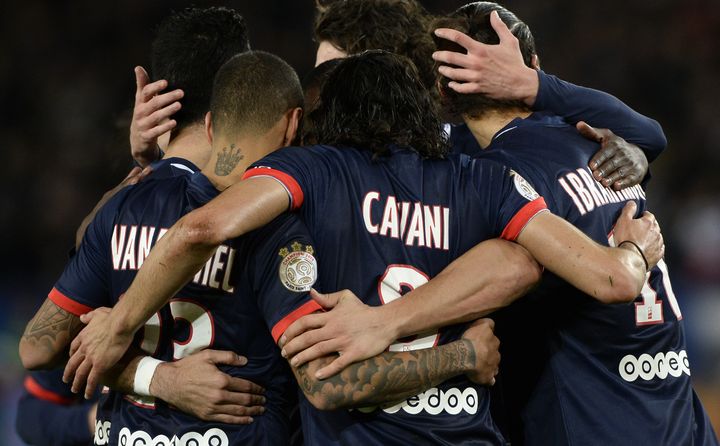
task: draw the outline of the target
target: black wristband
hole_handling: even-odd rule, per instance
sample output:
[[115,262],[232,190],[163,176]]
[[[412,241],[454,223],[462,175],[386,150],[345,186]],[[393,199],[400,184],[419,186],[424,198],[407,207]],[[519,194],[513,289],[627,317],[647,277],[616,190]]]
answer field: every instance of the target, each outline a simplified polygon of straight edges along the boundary
[[626,240],[622,242],[617,245],[620,246],[625,243],[629,243],[633,245],[637,250],[645,263],[646,267],[646,271],[650,270],[648,261],[643,251],[639,246],[638,244],[630,240]]

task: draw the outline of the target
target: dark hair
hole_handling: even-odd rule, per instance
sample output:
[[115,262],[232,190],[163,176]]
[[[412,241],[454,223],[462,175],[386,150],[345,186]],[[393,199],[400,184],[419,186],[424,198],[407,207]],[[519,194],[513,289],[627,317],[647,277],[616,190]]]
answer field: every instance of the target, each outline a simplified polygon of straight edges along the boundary
[[[455,29],[465,33],[477,41],[487,44],[499,44],[499,37],[490,23],[490,15],[492,11],[497,11],[499,16],[518,40],[523,59],[527,66],[531,66],[532,57],[536,53],[534,39],[528,26],[517,18],[514,14],[497,3],[491,2],[474,2],[461,7],[446,18],[436,20],[433,25],[433,29],[442,27]],[[500,100],[491,98],[483,94],[464,94],[458,93],[448,87],[449,79],[439,74],[442,102],[449,112],[456,115],[465,115],[476,118],[491,110],[515,108],[527,108],[526,104],[518,100]],[[448,40],[435,37],[437,49],[463,53],[467,52],[464,48]]]
[[177,121],[177,131],[202,120],[209,109],[214,76],[221,66],[236,54],[249,50],[249,43],[245,21],[242,16],[232,9],[220,7],[190,8],[173,14],[161,22],[152,46],[152,74],[154,79],[167,79],[169,91],[178,87],[184,90],[181,109],[172,117]]
[[218,71],[214,82],[210,107],[213,125],[216,130],[230,136],[246,131],[264,132],[271,128],[288,110],[303,106],[303,95],[299,79],[293,68],[280,58],[272,54],[260,51],[252,51],[237,55],[224,64]]
[[442,132],[442,125],[434,102],[420,80],[414,65],[405,57],[375,49],[342,60],[325,81],[316,108],[306,116],[309,123],[304,139],[305,143],[319,143],[340,146],[345,145],[372,151],[377,156],[390,154],[390,147],[394,145],[413,149],[425,158],[442,158],[447,152],[448,148]]
[[325,82],[331,73],[341,61],[341,59],[332,59],[326,61],[315,67],[304,77],[302,83],[305,99],[305,111],[308,112],[312,110],[319,98],[320,92]]
[[432,54],[434,47],[429,31],[432,18],[416,0],[341,0],[332,2],[318,0],[314,34],[316,42],[327,41],[350,55],[360,53],[367,50],[381,49],[408,57],[418,68],[422,82],[429,89],[435,90],[435,76],[433,70]]

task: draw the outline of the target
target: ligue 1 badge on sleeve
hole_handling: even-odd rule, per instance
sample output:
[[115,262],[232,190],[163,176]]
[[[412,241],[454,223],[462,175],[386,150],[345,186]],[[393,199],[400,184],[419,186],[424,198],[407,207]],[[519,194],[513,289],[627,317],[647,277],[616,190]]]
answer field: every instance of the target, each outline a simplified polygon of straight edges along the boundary
[[512,169],[509,174],[513,177],[515,189],[525,198],[530,201],[533,201],[539,197],[539,195],[527,180],[526,180],[519,174]]
[[304,245],[298,242],[294,242],[289,248],[282,248],[278,253],[283,259],[280,265],[279,272],[279,278],[283,285],[289,290],[295,292],[308,292],[317,279],[317,264],[314,255],[314,248],[310,245]]

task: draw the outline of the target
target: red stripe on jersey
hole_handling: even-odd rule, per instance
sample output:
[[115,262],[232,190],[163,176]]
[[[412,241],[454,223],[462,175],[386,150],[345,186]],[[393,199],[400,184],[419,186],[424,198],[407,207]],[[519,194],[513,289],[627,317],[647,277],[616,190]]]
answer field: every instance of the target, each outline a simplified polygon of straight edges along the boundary
[[276,343],[281,336],[291,324],[301,317],[317,311],[323,311],[323,309],[315,300],[310,300],[305,303],[286,316],[277,323],[274,326],[271,331],[272,336]]
[[49,294],[48,297],[51,301],[59,307],[68,312],[78,317],[89,312],[93,310],[93,308],[80,303],[70,298],[55,288],[53,288]]
[[245,172],[242,178],[243,180],[254,177],[267,176],[274,178],[284,186],[290,195],[291,201],[290,206],[291,210],[297,210],[302,206],[304,199],[303,191],[297,181],[291,176],[283,172],[270,168],[260,167],[256,167]]
[[74,399],[63,396],[55,392],[43,388],[35,379],[30,376],[27,376],[24,381],[24,387],[29,393],[39,399],[51,402],[57,404],[68,405],[73,403]]
[[503,231],[500,237],[510,241],[515,241],[525,226],[534,216],[543,211],[547,210],[547,206],[543,197],[539,197],[521,208],[512,218]]

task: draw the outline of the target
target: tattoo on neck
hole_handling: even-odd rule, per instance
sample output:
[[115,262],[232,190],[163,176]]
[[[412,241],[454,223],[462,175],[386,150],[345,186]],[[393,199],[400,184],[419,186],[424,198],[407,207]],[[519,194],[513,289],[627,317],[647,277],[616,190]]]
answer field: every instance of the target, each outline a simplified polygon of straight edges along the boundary
[[214,171],[218,176],[228,176],[245,156],[241,152],[240,148],[236,148],[234,144],[231,144],[229,150],[226,146],[218,155]]

